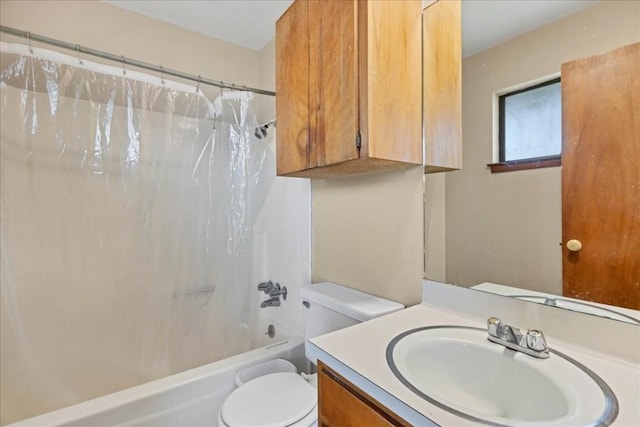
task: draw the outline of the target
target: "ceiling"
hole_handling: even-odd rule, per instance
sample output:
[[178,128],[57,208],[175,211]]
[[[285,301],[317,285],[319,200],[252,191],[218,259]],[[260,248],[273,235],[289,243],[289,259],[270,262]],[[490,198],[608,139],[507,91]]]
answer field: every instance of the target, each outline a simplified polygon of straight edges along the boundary
[[[219,39],[260,51],[273,37],[275,32],[275,22],[293,1],[289,0],[148,0],[104,0],[109,3],[152,18],[167,22]],[[469,56],[514,37],[576,12],[602,0],[463,0],[462,7],[463,33],[463,56]]]

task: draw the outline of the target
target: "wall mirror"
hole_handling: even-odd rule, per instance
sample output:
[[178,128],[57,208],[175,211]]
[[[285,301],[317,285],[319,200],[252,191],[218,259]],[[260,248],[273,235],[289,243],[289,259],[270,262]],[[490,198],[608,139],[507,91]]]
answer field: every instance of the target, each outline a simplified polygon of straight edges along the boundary
[[[610,142],[611,132],[632,129],[619,138],[627,138],[627,150],[613,151],[602,147],[588,155],[577,156],[569,166],[563,155],[562,166],[494,173],[486,165],[498,161],[495,151],[496,131],[496,95],[522,85],[559,76],[564,63],[605,53],[639,42],[640,4],[632,1],[595,2],[572,14],[463,59],[463,170],[426,177],[425,215],[427,239],[438,240],[439,233],[444,234],[445,269],[442,273],[446,282],[487,291],[516,296],[529,301],[582,311],[640,324],[640,307],[640,155],[638,134],[629,123],[637,122],[638,112],[629,107],[639,100],[635,91],[635,101],[605,100],[602,94],[633,92],[618,85],[620,79],[611,79],[595,93],[588,80],[570,78],[571,94],[581,91],[580,98],[594,97],[592,111],[596,118],[607,110],[616,110],[610,119],[623,121],[609,126],[606,131],[590,128],[589,132]],[[612,265],[623,259],[628,261],[618,279],[609,277],[616,268],[590,269],[589,256],[597,236],[607,235],[607,243],[598,250],[596,256]],[[604,217],[604,206],[633,208],[635,214]],[[587,226],[588,234],[570,237],[569,222],[576,220]],[[593,199],[595,206],[580,210],[576,208],[579,196]],[[427,240],[426,275],[430,278],[430,263],[438,255],[427,253],[434,245]],[[581,252],[569,250],[566,245],[569,240],[580,240],[584,247]],[[567,275],[570,269],[579,283],[567,293]],[[563,182],[562,168],[576,173],[576,182]],[[636,64],[624,69],[621,74],[637,72],[640,53],[633,53]],[[596,61],[591,65],[602,70],[616,62],[615,58],[602,60],[606,66]],[[595,168],[589,175],[577,175],[580,170]],[[518,289],[509,289],[489,284],[507,285]],[[606,192],[608,199],[595,197]],[[586,103],[574,110],[584,110]],[[599,306],[598,301],[612,306]],[[431,275],[437,280],[440,272]],[[575,120],[586,120],[584,115]],[[630,191],[620,189],[621,184]]]

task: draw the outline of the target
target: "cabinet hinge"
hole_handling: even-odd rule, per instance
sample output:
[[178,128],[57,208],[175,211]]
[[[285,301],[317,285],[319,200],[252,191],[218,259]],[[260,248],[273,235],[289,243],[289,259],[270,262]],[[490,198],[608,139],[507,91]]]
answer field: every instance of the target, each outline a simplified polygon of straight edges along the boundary
[[356,147],[359,151],[361,148],[362,143],[361,138],[361,134],[359,130],[356,135],[356,140],[355,138],[356,145]]

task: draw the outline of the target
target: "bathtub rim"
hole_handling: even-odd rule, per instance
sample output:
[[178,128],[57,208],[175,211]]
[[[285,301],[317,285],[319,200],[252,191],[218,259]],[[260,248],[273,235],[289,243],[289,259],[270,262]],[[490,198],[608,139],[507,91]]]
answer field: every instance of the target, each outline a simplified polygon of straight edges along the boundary
[[73,423],[77,423],[83,419],[120,408],[173,390],[180,386],[185,386],[203,379],[208,376],[228,370],[237,369],[237,370],[271,359],[276,358],[284,352],[293,350],[299,347],[304,348],[305,339],[298,336],[293,336],[268,345],[217,361],[131,387],[65,407],[28,418],[2,426],[6,427],[49,426],[62,426]]

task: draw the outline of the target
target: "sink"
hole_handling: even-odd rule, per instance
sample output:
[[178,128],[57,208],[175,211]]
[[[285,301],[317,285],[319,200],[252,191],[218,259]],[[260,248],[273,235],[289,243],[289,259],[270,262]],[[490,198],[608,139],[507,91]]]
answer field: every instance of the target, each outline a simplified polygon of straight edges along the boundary
[[442,409],[468,420],[496,426],[538,426],[542,424],[552,426],[609,425],[618,415],[618,402],[612,390],[599,376],[572,358],[552,349],[550,359],[538,359],[491,342],[487,338],[487,329],[445,325],[416,328],[403,333],[394,338],[387,347],[386,355],[389,366],[397,378],[408,388],[419,396]]

